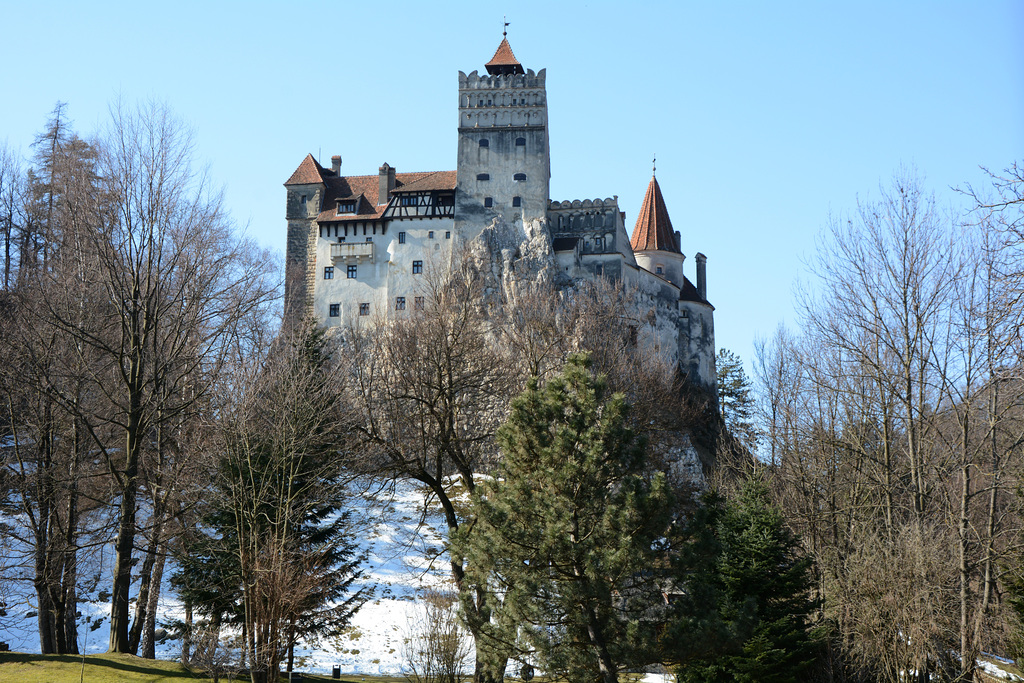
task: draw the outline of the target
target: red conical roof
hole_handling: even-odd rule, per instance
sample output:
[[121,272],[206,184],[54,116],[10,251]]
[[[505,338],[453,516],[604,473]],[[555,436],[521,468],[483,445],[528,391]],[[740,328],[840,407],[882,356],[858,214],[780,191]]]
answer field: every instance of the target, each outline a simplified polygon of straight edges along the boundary
[[652,176],[634,230],[631,241],[631,247],[634,252],[658,250],[681,253],[676,244],[674,232],[662,194],[656,178]]
[[488,72],[493,75],[502,74],[523,74],[524,70],[522,66],[515,57],[509,44],[507,38],[503,38],[492,59],[485,65]]

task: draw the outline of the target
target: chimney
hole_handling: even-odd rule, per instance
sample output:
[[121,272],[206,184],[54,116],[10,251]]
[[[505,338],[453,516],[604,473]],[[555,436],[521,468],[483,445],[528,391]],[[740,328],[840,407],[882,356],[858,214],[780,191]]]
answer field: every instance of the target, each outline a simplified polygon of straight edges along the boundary
[[675,231],[674,234],[675,247],[681,254],[681,236],[679,231]]
[[378,204],[387,204],[389,200],[390,191],[394,189],[396,184],[396,171],[385,162],[379,169],[379,181]]
[[696,261],[696,274],[697,282],[696,284],[699,296],[703,300],[707,301],[706,290],[706,263],[707,257],[702,253],[698,252],[695,257]]
[[335,174],[340,176],[340,172],[342,160],[340,155],[335,155],[331,157],[332,161],[332,169]]

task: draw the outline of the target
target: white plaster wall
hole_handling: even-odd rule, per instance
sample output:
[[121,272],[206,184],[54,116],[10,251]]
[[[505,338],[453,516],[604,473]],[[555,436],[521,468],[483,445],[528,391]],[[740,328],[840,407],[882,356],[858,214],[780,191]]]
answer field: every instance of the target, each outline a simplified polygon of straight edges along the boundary
[[[453,242],[455,238],[453,221],[449,218],[418,218],[388,221],[386,234],[379,227],[375,236],[370,229],[367,235],[374,243],[374,257],[372,262],[363,261],[357,264],[357,279],[347,279],[347,263],[343,261],[333,262],[330,255],[331,245],[338,243],[337,238],[320,237],[317,242],[316,257],[316,280],[314,302],[314,314],[329,327],[342,326],[360,322],[359,303],[371,303],[370,318],[403,314],[395,309],[395,298],[401,296],[406,297],[406,312],[413,309],[414,297],[421,293],[422,280],[433,269],[446,266],[450,260]],[[329,306],[335,303],[340,304],[340,316],[329,317]],[[414,260],[423,260],[423,273],[412,274]],[[323,278],[324,267],[334,265],[334,277],[329,280]],[[346,243],[357,243],[365,241],[360,228],[358,235],[348,237]],[[399,232],[406,232],[406,243],[399,243]],[[431,230],[434,234],[433,238],[428,237]]]

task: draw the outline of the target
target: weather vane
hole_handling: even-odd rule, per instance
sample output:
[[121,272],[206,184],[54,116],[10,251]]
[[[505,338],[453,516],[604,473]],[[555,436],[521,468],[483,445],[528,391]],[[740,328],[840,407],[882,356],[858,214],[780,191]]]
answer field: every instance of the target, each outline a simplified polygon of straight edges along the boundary
[[656,175],[656,154],[655,154],[652,160],[652,175]]
[[507,20],[507,16],[503,14],[503,37],[507,37],[507,27],[509,26],[509,22]]

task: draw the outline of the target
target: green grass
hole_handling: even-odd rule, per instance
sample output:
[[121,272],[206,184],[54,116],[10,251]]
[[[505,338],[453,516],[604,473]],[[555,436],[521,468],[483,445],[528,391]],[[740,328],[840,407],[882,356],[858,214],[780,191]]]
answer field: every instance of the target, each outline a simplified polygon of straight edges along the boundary
[[46,655],[0,652],[0,681],[17,681],[21,683],[106,683],[118,682],[135,683],[174,683],[191,680],[208,680],[204,674],[191,672],[177,662],[150,660],[122,654],[109,654],[91,655],[84,657],[84,678],[83,673],[83,657],[76,655]]
[[[44,655],[9,652],[0,652],[0,681],[17,681],[21,683],[135,683],[176,683],[180,681],[213,680],[201,672],[191,672],[177,662],[144,659],[124,654],[102,654],[86,656],[83,676],[83,657],[76,655]],[[351,675],[346,673],[341,679],[341,683],[409,683],[404,677]],[[331,676],[303,674],[305,681],[332,681]],[[620,676],[621,683],[635,683],[639,677],[631,673]],[[546,683],[548,679],[538,676],[533,683]],[[521,683],[517,677],[506,677],[510,683]],[[234,680],[240,683],[249,680],[246,676]],[[280,681],[287,681],[287,674],[282,673]],[[225,676],[220,681],[228,681]]]

